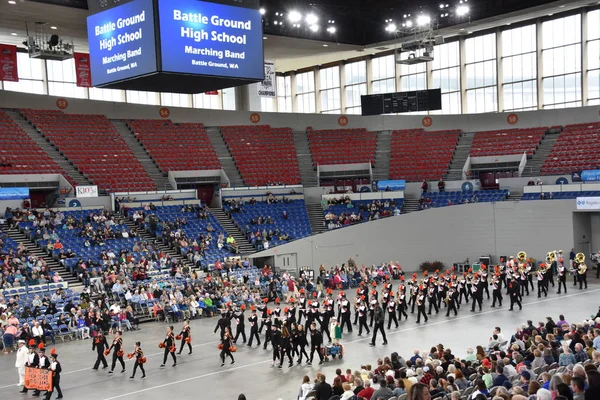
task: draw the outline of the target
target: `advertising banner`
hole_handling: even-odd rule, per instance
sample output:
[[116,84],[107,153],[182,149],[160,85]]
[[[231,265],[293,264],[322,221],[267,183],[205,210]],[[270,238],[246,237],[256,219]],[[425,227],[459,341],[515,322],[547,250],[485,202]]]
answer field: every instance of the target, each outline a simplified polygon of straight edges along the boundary
[[17,47],[13,45],[0,44],[0,81],[5,81],[18,82],[19,78],[18,77],[17,54]]
[[91,186],[76,186],[76,197],[79,198],[83,198],[98,197],[98,187],[94,185],[89,185]]
[[91,81],[96,86],[149,74],[157,71],[154,14],[153,0],[136,0],[117,7],[87,17],[88,36],[90,63],[92,76]]
[[162,71],[168,72],[221,77],[255,79],[264,79],[264,69],[262,23],[262,17],[258,9],[251,9],[195,0],[158,0],[161,50]]
[[76,73],[77,87],[92,87],[91,77],[90,58],[89,54],[79,53],[74,53],[75,69]]
[[585,170],[581,172],[581,180],[584,182],[596,182],[600,181],[600,170]]
[[265,60],[264,65],[264,80],[258,83],[258,96],[261,97],[276,98],[276,79],[275,66],[274,61]]
[[600,197],[579,197],[576,199],[577,209],[580,210],[600,210]]
[[16,187],[14,188],[0,188],[0,200],[14,200],[29,199],[30,197],[29,187],[24,187],[20,188]]
[[382,191],[388,190],[393,191],[398,191],[405,190],[406,186],[406,181],[404,180],[382,180],[377,182],[377,190]]

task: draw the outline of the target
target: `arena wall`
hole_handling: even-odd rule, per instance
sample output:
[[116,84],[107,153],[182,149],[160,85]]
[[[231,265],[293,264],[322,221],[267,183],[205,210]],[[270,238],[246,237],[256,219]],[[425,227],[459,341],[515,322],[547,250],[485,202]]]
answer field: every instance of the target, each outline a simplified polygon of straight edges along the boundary
[[[391,260],[398,261],[406,271],[416,271],[420,262],[439,260],[448,265],[463,261],[468,257],[472,262],[482,255],[492,255],[493,262],[497,262],[499,256],[510,256],[524,249],[530,257],[542,260],[548,251],[562,249],[567,253],[573,246],[578,247],[574,239],[576,232],[588,230],[584,222],[574,223],[574,215],[582,214],[581,221],[590,221],[590,217],[596,215],[588,224],[593,225],[593,221],[600,222],[595,213],[576,213],[576,200],[554,200],[550,201],[530,201],[469,204],[421,211],[340,229],[303,239],[252,255],[258,257],[274,256],[275,266],[286,255],[293,255],[298,267],[341,264],[352,257],[359,263],[369,265]],[[600,224],[596,224],[594,231],[596,243],[600,247]],[[588,251],[585,247],[577,251]]]
[[[561,125],[576,123],[598,121],[600,106],[590,106],[577,108],[523,112],[519,112],[517,125],[509,125],[507,121],[508,113],[473,114],[465,115],[431,115],[433,125],[427,130],[460,129],[467,132],[514,128],[520,128]],[[160,118],[159,111],[162,107],[75,99],[68,99],[67,113],[84,113],[103,114],[114,119],[153,119]],[[168,107],[171,119],[176,122],[201,122],[208,126],[244,125],[251,124],[250,119],[252,112],[242,111],[226,111]],[[268,124],[274,127],[290,127],[296,130],[303,130],[310,127],[321,129],[339,129],[338,115],[287,113],[272,113],[260,112],[260,124]],[[416,128],[422,128],[423,116],[398,116],[392,115],[363,117],[350,114],[346,128],[366,128],[373,131]],[[36,95],[0,90],[0,108],[11,108],[57,109],[56,102],[58,97],[43,95]]]

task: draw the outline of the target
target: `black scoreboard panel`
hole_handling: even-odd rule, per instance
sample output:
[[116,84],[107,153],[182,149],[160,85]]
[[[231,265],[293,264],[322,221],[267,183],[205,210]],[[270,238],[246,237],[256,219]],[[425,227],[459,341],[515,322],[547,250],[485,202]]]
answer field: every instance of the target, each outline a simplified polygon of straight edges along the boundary
[[376,115],[437,110],[441,109],[441,89],[433,89],[431,90],[413,91],[361,96],[362,116]]

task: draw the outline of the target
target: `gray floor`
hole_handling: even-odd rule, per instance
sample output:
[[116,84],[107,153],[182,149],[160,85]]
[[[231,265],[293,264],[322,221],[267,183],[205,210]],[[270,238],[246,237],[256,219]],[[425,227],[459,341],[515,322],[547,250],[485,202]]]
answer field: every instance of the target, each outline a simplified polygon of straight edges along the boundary
[[[141,331],[124,334],[125,352],[132,351],[134,342],[140,340],[148,358],[146,379],[131,381],[129,377],[134,363],[126,359],[127,372],[121,375],[117,367],[116,375],[109,375],[104,371],[91,371],[95,356],[89,340],[60,343],[56,346],[63,368],[61,384],[66,399],[163,399],[173,396],[184,399],[195,398],[221,400],[235,400],[241,392],[250,400],[295,400],[302,377],[307,374],[312,378],[319,369],[330,378],[337,367],[357,369],[361,363],[375,364],[376,359],[396,351],[404,355],[410,355],[414,348],[428,348],[441,342],[459,356],[464,356],[466,347],[478,344],[486,344],[494,326],[500,325],[508,337],[517,326],[527,320],[540,321],[551,315],[556,320],[562,312],[569,322],[579,322],[598,311],[600,284],[591,276],[588,290],[580,291],[568,285],[569,293],[558,296],[553,289],[547,298],[538,299],[533,295],[525,299],[522,311],[508,312],[508,300],[505,296],[504,307],[493,309],[485,299],[483,312],[472,313],[464,307],[459,311],[458,317],[432,316],[427,324],[416,325],[414,315],[402,322],[399,328],[388,331],[389,346],[383,347],[379,338],[377,347],[368,347],[369,337],[358,337],[356,332],[343,338],[346,351],[344,362],[332,361],[320,368],[316,364],[310,368],[304,365],[282,370],[270,369],[271,352],[256,348],[239,347],[235,365],[221,368],[217,350],[218,338],[210,335],[218,319],[192,320],[192,334],[194,341],[194,355],[181,355],[177,367],[158,368],[162,361],[162,352],[157,346],[164,336],[166,326],[162,323],[143,324]],[[14,354],[0,356],[0,397],[8,399],[27,398],[16,393],[17,374],[14,365]]]

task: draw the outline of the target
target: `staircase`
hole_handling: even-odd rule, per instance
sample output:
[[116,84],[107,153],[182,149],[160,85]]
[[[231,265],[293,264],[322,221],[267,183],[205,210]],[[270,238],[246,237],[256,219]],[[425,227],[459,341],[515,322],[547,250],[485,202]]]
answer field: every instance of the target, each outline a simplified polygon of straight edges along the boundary
[[413,198],[405,197],[404,200],[404,205],[402,211],[404,213],[409,213],[414,212],[419,210],[419,198]]
[[249,241],[232,219],[228,217],[222,209],[217,207],[211,208],[210,209],[211,214],[216,218],[220,225],[224,228],[228,235],[233,237],[238,245],[238,247],[240,254],[245,255],[256,252],[256,250]]
[[138,231],[136,226],[133,221],[129,218],[125,218],[119,223],[124,223],[128,227],[130,231],[137,231],[139,234],[140,238],[149,243],[153,243],[153,247],[169,255],[176,260],[180,260],[191,269],[199,269],[192,263],[188,261],[188,259],[179,254],[175,249],[168,246],[164,244],[160,241],[155,242],[156,237],[151,234],[147,231]]
[[307,135],[305,131],[293,131],[293,138],[296,150],[299,170],[302,182],[305,187],[314,187],[318,186],[318,181],[314,166]]
[[522,194],[518,194],[513,193],[509,194],[506,200],[507,201],[520,201],[522,196]]
[[470,153],[471,148],[475,133],[460,133],[458,141],[454,151],[453,157],[450,164],[448,172],[444,177],[444,180],[448,181],[455,180],[463,180],[463,168]]
[[311,230],[313,235],[321,233],[327,230],[323,213],[323,209],[320,203],[315,203],[313,204],[306,204],[306,207],[308,214]]
[[50,256],[48,254],[45,250],[38,247],[22,232],[17,228],[10,227],[8,224],[4,223],[2,226],[2,231],[15,241],[24,245],[29,252],[29,254],[45,260],[48,266],[52,271],[57,271],[64,281],[68,283],[69,287],[74,290],[80,290],[83,288],[83,284],[60,264]]
[[528,160],[524,170],[522,174],[523,177],[532,177],[539,176],[543,165],[552,148],[560,135],[560,131],[555,133],[545,133],[540,144],[530,160]]
[[70,161],[60,153],[58,149],[55,147],[39,132],[26,120],[17,112],[6,110],[6,112],[25,132],[33,141],[37,143],[40,148],[65,171],[65,173],[75,181],[77,185],[90,185],[91,183],[76,167],[72,165]]
[[154,161],[147,152],[143,146],[135,137],[132,131],[131,131],[124,120],[111,120],[112,123],[121,136],[132,151],[136,158],[141,164],[152,179],[156,186],[157,190],[161,191],[164,190],[172,190],[173,188],[167,177],[160,170]]
[[392,131],[381,131],[377,133],[377,138],[375,160],[373,170],[373,180],[385,180],[389,179],[389,172],[390,154],[392,138]]
[[210,141],[226,174],[230,181],[230,187],[236,187],[245,186],[244,182],[230,152],[218,127],[207,127],[206,129]]

